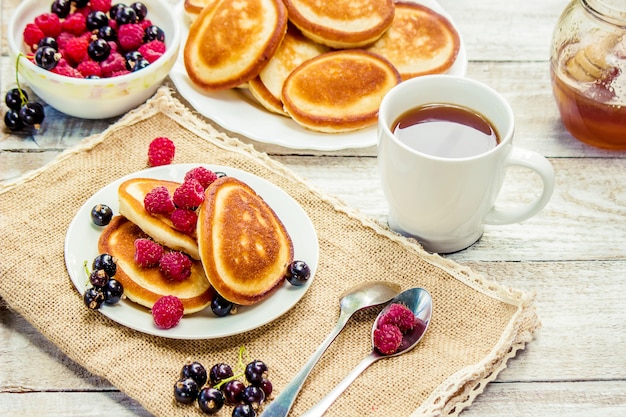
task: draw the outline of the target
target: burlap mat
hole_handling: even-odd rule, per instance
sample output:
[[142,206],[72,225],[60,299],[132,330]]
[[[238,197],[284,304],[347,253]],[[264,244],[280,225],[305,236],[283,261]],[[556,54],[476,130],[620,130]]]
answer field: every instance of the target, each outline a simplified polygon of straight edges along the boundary
[[[251,357],[261,359],[269,365],[275,392],[280,392],[333,327],[339,314],[338,296],[349,287],[368,280],[386,280],[398,283],[404,288],[423,286],[433,294],[434,314],[429,331],[419,346],[408,354],[375,363],[360,376],[328,411],[329,416],[413,416],[458,415],[506,365],[506,361],[531,340],[539,324],[531,295],[499,285],[455,263],[423,252],[417,245],[388,231],[381,225],[353,211],[335,199],[318,192],[279,163],[238,140],[230,138],[194,116],[163,86],[153,98],[101,134],[87,139],[44,168],[0,188],[0,296],[68,356],[94,374],[104,377],[155,415],[172,417],[202,414],[197,407],[178,406],[173,399],[173,385],[185,360],[192,358],[209,366],[218,362],[236,363],[239,346],[245,346]],[[314,284],[297,306],[277,320],[254,331],[217,340],[175,340],[146,335],[119,325],[100,314],[86,309],[64,266],[64,239],[68,225],[83,202],[103,186],[121,176],[146,168],[147,144],[157,136],[168,136],[177,143],[176,162],[214,163],[243,169],[275,183],[299,202],[310,217],[319,236],[320,260]],[[313,370],[290,415],[300,415],[322,397],[370,351],[370,331],[377,309],[357,313]]]

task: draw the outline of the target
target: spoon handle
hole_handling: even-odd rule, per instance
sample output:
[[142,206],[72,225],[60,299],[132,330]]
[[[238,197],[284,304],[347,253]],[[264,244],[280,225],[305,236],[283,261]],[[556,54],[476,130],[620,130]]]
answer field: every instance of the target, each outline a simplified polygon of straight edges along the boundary
[[283,417],[287,416],[301,388],[312,369],[322,355],[345,326],[352,313],[341,311],[337,324],[332,330],[298,373],[279,395],[269,404],[265,408],[263,412],[263,417]]
[[300,417],[321,417],[334,402],[361,373],[375,361],[381,358],[381,356],[377,354],[374,351],[367,356],[332,390],[323,398]]

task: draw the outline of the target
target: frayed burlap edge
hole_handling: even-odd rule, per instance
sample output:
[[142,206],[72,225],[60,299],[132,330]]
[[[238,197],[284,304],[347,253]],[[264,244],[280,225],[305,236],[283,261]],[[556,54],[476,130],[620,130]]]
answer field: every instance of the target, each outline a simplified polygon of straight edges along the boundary
[[322,200],[332,205],[337,211],[357,220],[362,224],[377,233],[402,244],[420,254],[421,258],[432,265],[445,270],[461,282],[490,297],[502,302],[516,307],[516,311],[499,341],[492,350],[481,362],[465,368],[452,375],[435,389],[423,404],[411,416],[457,416],[465,408],[471,405],[475,398],[484,391],[488,383],[496,379],[498,375],[507,365],[508,360],[512,358],[531,341],[540,325],[534,306],[534,293],[528,294],[521,291],[503,286],[455,262],[424,251],[416,241],[395,234],[384,225],[352,209],[337,198],[325,194],[280,163],[270,158],[267,154],[256,151],[253,146],[231,137],[208,124],[173,97],[172,92],[168,86],[162,86],[144,105],[128,113],[102,133],[86,138],[77,145],[65,151],[47,165],[0,185],[0,194],[12,189],[20,184],[33,180],[52,165],[56,164],[77,153],[91,149],[104,140],[111,131],[118,130],[146,119],[158,113],[162,113],[203,139],[218,142],[223,147],[232,151],[253,156],[273,171],[283,176],[292,178],[306,186]]

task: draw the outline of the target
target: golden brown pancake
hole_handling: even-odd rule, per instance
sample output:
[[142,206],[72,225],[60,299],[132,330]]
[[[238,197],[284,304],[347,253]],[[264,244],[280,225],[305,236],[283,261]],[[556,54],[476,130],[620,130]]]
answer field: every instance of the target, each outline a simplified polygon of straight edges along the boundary
[[293,260],[293,245],[290,237],[283,224],[269,205],[246,184],[233,177],[223,177],[213,182],[207,189],[205,201],[200,207],[197,231],[201,259],[207,277],[217,292],[227,300],[240,305],[251,305],[266,298],[277,290],[283,283],[287,265]]
[[411,2],[397,2],[395,8],[395,15],[392,25],[380,39],[366,49],[384,56],[396,67],[404,80],[421,75],[435,73],[442,73],[446,71],[454,64],[460,48],[460,38],[457,32],[449,20],[425,6]]
[[100,253],[108,253],[116,259],[117,267],[115,279],[121,282],[124,288],[124,293],[128,299],[150,309],[161,296],[174,295],[182,301],[185,315],[202,310],[210,303],[214,293],[204,273],[202,265],[199,261],[192,260],[192,272],[190,277],[180,282],[169,279],[162,274],[158,267],[144,268],[137,265],[134,260],[135,251],[134,244],[135,239],[149,237],[140,228],[122,216],[115,216],[100,236],[98,246]]
[[148,178],[135,178],[125,181],[118,187],[119,213],[141,228],[147,234],[153,239],[163,245],[185,253],[197,260],[200,259],[197,242],[195,236],[186,234],[174,228],[172,223],[168,217],[164,215],[154,215],[146,211],[144,205],[144,198],[150,191],[159,186],[165,186],[172,195],[181,184],[177,182]]
[[304,35],[317,42],[336,48],[348,48],[361,47],[377,40],[388,28],[392,22],[395,8],[393,0],[338,0],[328,1],[306,0],[284,0],[287,7],[290,21],[301,30]]
[[299,30],[293,26],[289,24],[287,32],[278,50],[263,69],[257,77],[249,82],[249,89],[252,95],[267,109],[278,114],[287,115],[284,109],[281,96],[282,92],[282,88],[286,79],[293,70],[303,62],[328,51],[328,48],[309,39],[303,36]]
[[370,126],[376,122],[380,103],[383,97],[389,90],[400,82],[400,76],[391,63],[379,55],[362,50],[354,49],[329,52],[307,61],[295,69],[286,80],[282,94],[284,106],[291,117],[302,126],[315,131],[328,132],[345,132]]
[[184,49],[184,61],[187,72],[193,83],[200,88],[207,91],[216,91],[238,86],[256,77],[279,47],[287,28],[287,11],[281,0],[220,0],[204,8],[190,26],[189,33]]

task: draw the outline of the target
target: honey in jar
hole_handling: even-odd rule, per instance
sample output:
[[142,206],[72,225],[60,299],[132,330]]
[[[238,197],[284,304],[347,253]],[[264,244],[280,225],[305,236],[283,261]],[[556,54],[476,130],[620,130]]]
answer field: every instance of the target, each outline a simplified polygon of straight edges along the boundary
[[626,2],[614,0],[573,0],[562,14],[553,36],[550,72],[554,96],[564,125],[575,138],[590,145],[602,148],[617,150],[626,149],[626,32]]

